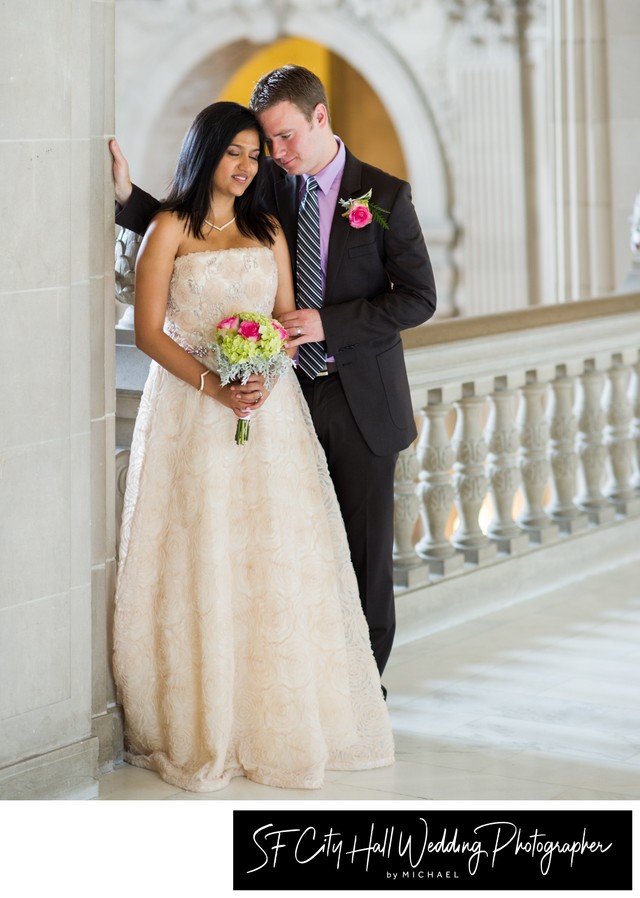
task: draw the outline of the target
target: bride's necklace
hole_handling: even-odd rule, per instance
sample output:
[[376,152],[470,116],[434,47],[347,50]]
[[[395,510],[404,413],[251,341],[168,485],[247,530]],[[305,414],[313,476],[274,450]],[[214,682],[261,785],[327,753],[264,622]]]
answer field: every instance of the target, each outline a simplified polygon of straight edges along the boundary
[[235,214],[232,219],[231,219],[222,226],[218,226],[214,224],[205,218],[203,221],[213,229],[219,232],[222,232],[236,220]]

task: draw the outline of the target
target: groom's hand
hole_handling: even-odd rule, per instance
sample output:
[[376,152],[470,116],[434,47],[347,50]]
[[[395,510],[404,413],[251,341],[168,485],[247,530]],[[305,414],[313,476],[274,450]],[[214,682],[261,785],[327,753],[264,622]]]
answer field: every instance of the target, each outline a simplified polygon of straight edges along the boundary
[[317,309],[298,309],[282,314],[279,319],[280,323],[284,326],[289,335],[288,346],[295,347],[308,342],[320,342],[326,340],[320,314]]
[[121,206],[125,206],[131,196],[132,190],[132,183],[130,179],[129,166],[115,138],[109,141],[109,149],[113,158],[113,173],[115,185],[115,196],[116,200]]

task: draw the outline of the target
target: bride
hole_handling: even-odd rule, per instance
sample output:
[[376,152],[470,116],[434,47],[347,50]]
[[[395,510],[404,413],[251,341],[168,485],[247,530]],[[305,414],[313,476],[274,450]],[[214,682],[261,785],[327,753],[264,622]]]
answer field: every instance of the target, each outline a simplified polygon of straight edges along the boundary
[[[257,379],[243,387],[221,384],[208,344],[220,319],[245,311],[277,316],[295,308],[287,244],[277,222],[259,208],[264,141],[254,114],[236,103],[218,102],[201,111],[184,139],[171,191],[145,234],[136,266],[135,328],[137,345],[152,358],[133,437],[122,524],[114,632],[114,672],[125,715],[126,761],[156,771],[168,782],[196,793],[221,789],[238,775],[273,787],[321,788],[325,769],[364,769],[393,764],[393,740],[335,492],[296,377],[290,370],[269,393]],[[251,437],[244,447],[234,443],[236,420],[251,411]]]

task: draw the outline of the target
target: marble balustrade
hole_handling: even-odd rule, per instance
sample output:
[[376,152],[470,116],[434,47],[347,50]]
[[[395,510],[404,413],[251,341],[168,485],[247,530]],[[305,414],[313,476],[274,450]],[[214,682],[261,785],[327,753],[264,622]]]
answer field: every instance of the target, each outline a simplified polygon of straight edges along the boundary
[[536,308],[505,314],[430,323],[404,335],[406,358],[419,433],[416,443],[401,453],[397,466],[394,558],[397,587],[421,586],[474,567],[505,560],[574,534],[640,514],[640,295],[632,294]]
[[[396,477],[394,564],[398,589],[423,587],[461,572],[508,560],[571,535],[640,514],[640,294],[629,294],[473,318],[431,322],[402,336],[419,434],[417,442],[399,455]],[[120,326],[117,341],[116,484],[119,516],[127,473],[130,438],[149,361],[132,346],[132,333]]]

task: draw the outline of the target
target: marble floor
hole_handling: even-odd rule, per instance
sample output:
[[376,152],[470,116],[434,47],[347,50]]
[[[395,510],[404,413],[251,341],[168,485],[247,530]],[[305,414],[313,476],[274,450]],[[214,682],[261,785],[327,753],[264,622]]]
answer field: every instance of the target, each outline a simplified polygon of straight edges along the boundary
[[405,800],[472,801],[640,800],[640,559],[622,567],[407,644],[396,646],[384,677],[396,743],[396,764],[370,772],[328,772],[323,789],[313,792],[272,789],[237,778],[222,792],[203,795],[189,794],[161,781],[155,774],[123,764],[101,778],[98,800],[201,800],[226,801],[296,800],[399,801]]

